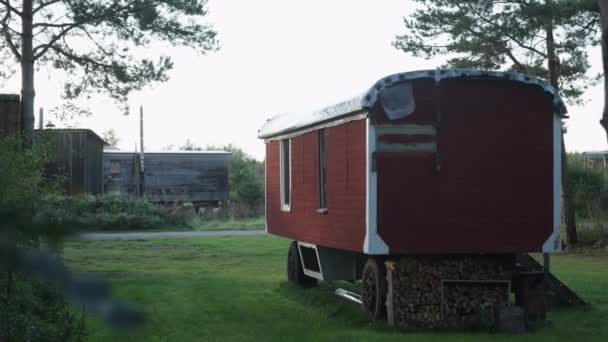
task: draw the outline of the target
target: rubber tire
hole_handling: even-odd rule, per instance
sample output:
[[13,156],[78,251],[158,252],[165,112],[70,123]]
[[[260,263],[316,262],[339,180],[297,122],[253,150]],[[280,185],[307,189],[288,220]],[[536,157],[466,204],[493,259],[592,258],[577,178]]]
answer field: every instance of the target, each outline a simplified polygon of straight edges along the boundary
[[293,241],[289,247],[287,262],[287,273],[288,281],[302,287],[310,287],[318,285],[317,279],[311,277],[304,274],[304,272],[300,258],[297,242]]
[[386,319],[386,306],[387,284],[386,271],[383,261],[370,257],[366,263],[362,274],[361,283],[362,309],[367,315],[369,319],[373,321],[382,320]]

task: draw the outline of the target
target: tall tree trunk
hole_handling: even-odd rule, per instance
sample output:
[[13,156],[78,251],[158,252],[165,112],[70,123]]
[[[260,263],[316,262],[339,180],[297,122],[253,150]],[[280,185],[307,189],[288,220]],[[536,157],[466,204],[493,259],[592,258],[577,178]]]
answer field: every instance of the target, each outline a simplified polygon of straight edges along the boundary
[[[566,238],[569,247],[573,247],[578,241],[575,212],[574,211],[572,191],[567,176],[567,155],[565,147],[564,136],[562,130],[561,149],[561,158],[562,156],[561,166],[562,170],[561,175],[561,179],[563,194],[562,200],[563,206],[563,213],[566,229]],[[548,0],[547,5],[550,13],[546,27],[546,37],[549,80],[551,85],[557,90],[559,90],[559,76],[560,68],[558,56],[556,55],[553,28],[553,2]]]
[[598,0],[598,3],[600,11],[601,37],[602,56],[604,79],[604,108],[602,118],[600,122],[603,127],[608,134],[608,0]]
[[21,62],[22,88],[21,92],[22,100],[22,128],[24,137],[27,144],[31,144],[33,140],[34,120],[34,99],[35,95],[34,84],[34,66],[33,43],[33,0],[24,0],[22,11],[22,37],[21,52],[22,58]]

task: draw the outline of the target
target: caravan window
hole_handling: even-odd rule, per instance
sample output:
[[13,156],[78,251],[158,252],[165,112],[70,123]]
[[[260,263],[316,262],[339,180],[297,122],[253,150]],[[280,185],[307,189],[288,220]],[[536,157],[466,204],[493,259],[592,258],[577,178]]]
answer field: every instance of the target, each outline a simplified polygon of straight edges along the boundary
[[281,210],[286,211],[290,211],[291,199],[291,139],[280,140],[280,179],[281,201]]

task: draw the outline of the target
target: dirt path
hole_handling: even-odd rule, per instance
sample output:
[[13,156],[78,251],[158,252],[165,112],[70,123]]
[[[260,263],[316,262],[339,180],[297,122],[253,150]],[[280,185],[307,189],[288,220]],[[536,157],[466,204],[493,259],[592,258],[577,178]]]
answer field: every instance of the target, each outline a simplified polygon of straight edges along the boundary
[[220,231],[192,231],[144,232],[105,233],[84,233],[79,236],[79,239],[90,240],[122,239],[143,239],[166,238],[181,238],[204,237],[215,237],[238,236],[257,236],[266,235],[265,230],[224,230]]

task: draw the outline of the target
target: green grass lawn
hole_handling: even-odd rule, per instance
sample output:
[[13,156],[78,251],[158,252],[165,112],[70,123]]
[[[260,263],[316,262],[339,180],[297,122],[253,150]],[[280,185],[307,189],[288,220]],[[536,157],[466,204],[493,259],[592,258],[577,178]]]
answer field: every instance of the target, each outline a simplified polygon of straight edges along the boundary
[[105,241],[80,241],[67,243],[64,256],[66,263],[79,270],[98,274],[113,282],[116,296],[139,304],[146,314],[148,323],[136,332],[114,332],[101,323],[91,319],[89,326],[89,341],[346,341],[508,341],[516,340],[543,341],[608,341],[608,255],[567,255],[553,257],[552,264],[553,272],[593,305],[589,311],[550,312],[547,323],[536,331],[522,336],[497,335],[477,333],[398,332],[378,323],[369,323],[357,305],[343,301],[332,294],[335,287],[344,287],[345,283],[329,283],[313,289],[301,289],[286,283],[285,269],[288,240],[262,235],[258,237],[157,240]]
[[235,220],[227,219],[206,219],[202,218],[193,224],[193,229],[200,231],[227,230],[261,230],[265,229],[265,217],[258,217],[256,218],[247,218]]
[[90,229],[90,231],[99,232],[115,233],[128,232],[153,232],[176,231],[208,231],[231,230],[265,230],[265,217],[261,217],[236,219],[210,219],[202,217],[195,217],[186,225],[177,225],[143,229],[138,229],[130,230],[126,229],[118,230],[107,229],[103,230],[97,229]]

